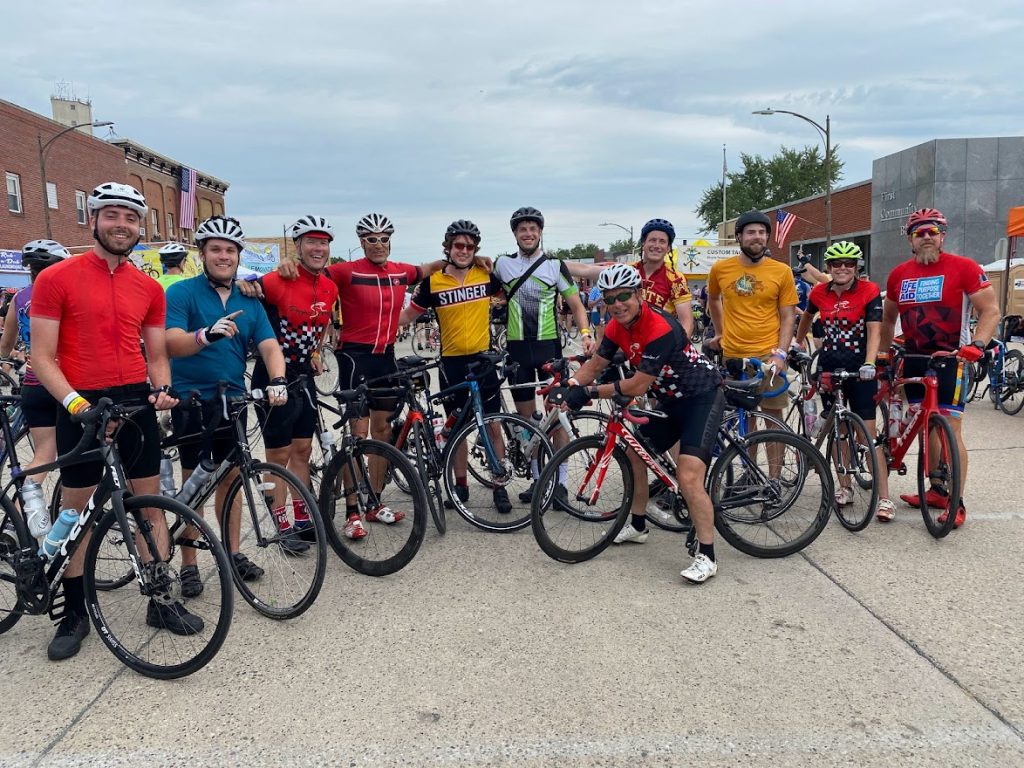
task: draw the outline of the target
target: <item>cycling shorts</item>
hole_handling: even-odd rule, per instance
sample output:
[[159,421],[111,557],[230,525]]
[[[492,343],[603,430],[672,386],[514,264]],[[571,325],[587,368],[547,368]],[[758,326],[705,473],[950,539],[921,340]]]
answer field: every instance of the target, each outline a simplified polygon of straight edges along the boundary
[[[500,410],[500,383],[494,366],[486,365],[475,369],[478,380],[484,414],[497,414]],[[469,364],[480,360],[477,355],[441,357],[441,387],[446,388],[465,381]],[[446,413],[450,415],[458,409],[464,408],[469,400],[470,393],[468,388],[453,392],[443,403]]]
[[21,389],[21,409],[27,425],[30,429],[41,428],[54,428],[56,424],[58,411],[64,410],[62,406],[57,402],[41,384],[23,385]]
[[[388,347],[381,353],[373,353],[373,345],[348,343],[335,352],[338,368],[339,389],[355,389],[361,382],[367,382],[394,374],[398,371],[393,345]],[[368,393],[367,402],[370,410],[394,412],[397,408],[397,397],[375,397],[371,388]],[[377,386],[390,386],[386,384]]]
[[[955,357],[933,363],[938,381],[938,403],[941,410],[957,417],[962,415],[968,394],[969,384],[967,366]],[[905,359],[903,365],[903,377],[923,376],[930,363],[923,359]],[[909,384],[904,387],[908,403],[919,403],[923,401],[925,389],[924,384]]]
[[[865,381],[853,379],[842,382],[842,387],[848,408],[866,421],[876,419],[876,404],[875,399],[878,389],[878,384],[876,380]],[[823,411],[829,409],[835,401],[835,395],[830,393],[821,393]]]
[[726,403],[721,386],[693,396],[662,401],[655,407],[665,413],[668,418],[651,418],[648,423],[640,426],[639,430],[657,452],[661,453],[672,447],[678,441],[680,445],[680,454],[698,457],[705,465],[709,464]]
[[[520,364],[515,373],[509,376],[509,384],[523,384],[550,378],[550,374],[544,372],[541,367],[551,360],[563,356],[559,340],[510,341],[506,342],[509,361]],[[523,387],[511,390],[513,402],[528,402],[535,400],[535,387]]]
[[[295,439],[309,439],[315,434],[317,421],[314,405],[315,399],[314,380],[310,377],[306,379],[306,393],[299,388],[295,387],[289,389],[287,402],[280,406],[270,406],[264,401],[258,402],[256,406],[262,428],[265,447],[269,449],[285,448]],[[269,376],[265,368],[257,366],[253,373],[252,388],[265,389],[269,383]]]
[[[223,403],[219,398],[202,402],[200,407],[177,407],[171,410],[172,429],[175,438],[186,438],[177,445],[182,470],[194,470],[199,464],[202,451],[201,430],[219,415],[221,422],[212,435],[211,461],[217,466],[228,457],[236,447],[235,433],[232,419],[223,419]],[[240,417],[244,428],[247,415],[243,412]]]

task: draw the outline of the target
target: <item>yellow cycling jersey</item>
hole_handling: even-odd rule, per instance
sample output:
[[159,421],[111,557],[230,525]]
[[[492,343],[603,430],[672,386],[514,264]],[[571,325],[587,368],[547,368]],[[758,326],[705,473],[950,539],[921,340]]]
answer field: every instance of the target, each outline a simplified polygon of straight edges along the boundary
[[441,354],[445,357],[471,355],[488,350],[490,343],[490,297],[503,291],[499,279],[476,265],[468,270],[464,282],[444,270],[435,273],[423,280],[412,299],[412,305],[422,310],[434,307],[441,333]]

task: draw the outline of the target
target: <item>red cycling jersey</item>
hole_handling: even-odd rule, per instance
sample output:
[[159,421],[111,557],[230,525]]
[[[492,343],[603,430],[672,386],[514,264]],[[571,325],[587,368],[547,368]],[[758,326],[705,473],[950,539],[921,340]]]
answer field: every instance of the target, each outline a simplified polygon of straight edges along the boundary
[[671,314],[675,314],[677,306],[693,300],[686,279],[683,275],[677,272],[664,263],[648,277],[644,270],[642,261],[631,264],[640,273],[642,282],[641,293],[643,300]]
[[33,290],[32,316],[60,321],[57,354],[59,366],[72,388],[82,390],[95,390],[147,382],[147,366],[140,347],[142,328],[165,329],[165,297],[159,283],[141,272],[127,259],[111,272],[106,261],[92,250],[45,269],[35,282]]
[[381,353],[395,342],[398,329],[398,321],[408,287],[422,278],[422,270],[418,266],[388,261],[382,265],[376,265],[364,257],[356,261],[331,265],[328,269],[328,274],[338,287],[344,324],[342,334],[342,347],[348,344],[371,345],[373,353]]
[[882,318],[882,306],[879,287],[868,280],[858,279],[841,295],[836,293],[831,282],[816,284],[809,294],[807,310],[812,316],[819,313],[825,332],[820,357],[820,365],[824,370],[833,371],[840,369],[855,370],[865,363],[867,350],[867,323],[880,322]]
[[311,353],[317,349],[329,322],[331,310],[338,297],[338,289],[327,274],[314,275],[299,264],[297,279],[285,280],[275,271],[261,278],[264,294],[264,304],[282,350],[290,373],[306,372]]

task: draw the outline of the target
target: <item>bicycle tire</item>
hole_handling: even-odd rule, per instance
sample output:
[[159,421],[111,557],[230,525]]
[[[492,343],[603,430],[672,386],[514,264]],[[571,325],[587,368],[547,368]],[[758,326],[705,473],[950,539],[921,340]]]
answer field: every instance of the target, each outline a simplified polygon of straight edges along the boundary
[[[285,468],[272,463],[254,462],[234,478],[227,491],[221,513],[221,540],[229,543],[236,497],[245,508],[240,510],[240,545],[248,549],[247,556],[265,572],[259,579],[249,582],[243,580],[232,563],[232,574],[236,587],[246,602],[261,614],[275,620],[291,619],[304,613],[315,601],[322,587],[327,567],[326,530],[316,502],[310,492],[296,476]],[[274,489],[279,481],[285,486],[285,514],[297,498],[303,502],[312,528],[312,541],[308,550],[300,554],[289,554],[285,548],[289,542],[281,534],[271,506],[273,499],[266,494],[269,478],[274,478]],[[270,591],[283,582],[291,582],[295,589],[282,596]],[[244,492],[243,483],[249,483],[249,494]]]
[[[418,552],[426,533],[428,513],[426,494],[415,467],[403,453],[390,444],[370,439],[358,439],[351,445],[342,445],[324,474],[319,504],[328,539],[338,556],[352,569],[365,575],[378,577],[397,572],[406,566]],[[363,517],[372,505],[405,506],[411,501],[413,513],[391,525],[365,523],[367,535],[359,540],[348,539],[343,532],[346,523],[345,490],[356,493],[359,514]],[[368,474],[366,461],[367,457],[376,457],[386,465],[390,465],[390,479],[379,492],[371,488],[367,482]],[[409,492],[402,491],[393,479],[400,473]],[[350,486],[345,485],[344,479],[346,468],[353,479]]]
[[[587,475],[608,438],[595,435],[576,439],[555,453],[540,474],[532,501],[530,521],[534,537],[545,554],[560,562],[572,564],[583,562],[597,556],[610,545],[627,520],[632,498],[634,481],[628,457],[620,445],[614,446],[611,461],[597,488],[592,485],[594,478]],[[568,495],[565,503],[554,503],[553,495],[559,468],[566,465]],[[589,503],[583,496],[588,491],[605,494],[601,508],[596,511],[580,506]],[[618,478],[612,478],[610,470],[613,466],[618,468]],[[619,478],[619,489],[607,484]],[[600,494],[594,503],[602,503]]]
[[[190,613],[203,619],[204,627],[195,635],[176,635],[150,626],[139,615],[148,612],[140,607],[153,599],[135,582],[115,591],[97,591],[95,577],[96,558],[102,542],[117,521],[113,510],[106,512],[99,520],[86,550],[84,572],[84,587],[89,615],[102,641],[123,664],[145,676],[158,679],[175,679],[194,673],[206,665],[221,648],[230,628],[233,609],[233,592],[231,570],[227,553],[206,521],[182,503],[166,496],[127,496],[124,501],[127,518],[137,525],[144,509],[161,510],[182,525],[194,526],[198,534],[194,544],[202,558],[205,588],[201,596],[187,601]],[[161,591],[163,600],[180,601],[180,576],[173,566],[174,552],[173,546],[167,560],[153,577],[157,583],[147,585],[147,592]],[[152,657],[169,647],[173,662],[157,663]],[[123,556],[127,563],[129,556],[127,547],[123,547]],[[143,604],[132,600],[136,591]],[[140,558],[147,560],[146,553],[140,551]]]
[[[535,446],[537,475],[553,453],[550,443],[540,431],[536,423],[513,414],[498,413],[483,415],[484,428],[495,422],[500,425],[505,451],[503,466],[505,473],[497,482],[491,475],[485,447],[480,439],[477,423],[473,419],[463,426],[446,447],[443,472],[445,490],[457,513],[474,527],[491,532],[507,533],[524,528],[530,524],[530,505],[535,485],[533,457],[527,455],[526,446]],[[456,484],[454,462],[456,453],[464,443],[468,452],[468,479],[472,477],[469,499],[464,501],[455,496],[454,489]],[[492,494],[497,487],[504,487],[514,508],[508,513],[499,513],[494,506],[493,497],[481,501],[481,493]]]
[[[761,558],[774,558],[787,556],[803,549],[815,540],[825,528],[832,512],[834,487],[831,478],[831,472],[824,459],[809,441],[790,432],[766,430],[750,433],[743,441],[729,445],[714,463],[707,486],[715,509],[715,527],[723,539],[745,554]],[[795,466],[784,473],[785,466],[778,466],[779,477],[771,478],[771,468],[763,471],[756,462],[762,454],[769,460],[768,443],[781,444],[783,450],[796,453]],[[808,499],[801,500],[807,490]]]
[[[683,533],[689,531],[692,527],[692,522],[689,518],[685,500],[680,492],[670,492],[668,488],[662,481],[655,479],[648,484],[648,503],[646,511],[646,519],[657,528],[675,533]],[[667,495],[672,504],[672,510],[666,509],[658,502],[659,497]]]
[[[837,501],[833,510],[843,527],[852,532],[859,532],[868,526],[877,508],[879,494],[877,482],[878,464],[873,435],[869,434],[864,420],[853,411],[846,411],[836,420],[840,423],[829,433],[827,455],[836,474],[835,482],[837,493],[842,485],[838,481],[841,474],[851,474],[851,491],[855,503],[841,507]],[[847,443],[848,455],[853,456],[853,446],[849,444],[851,434],[856,447],[856,460],[840,462],[839,455],[835,450],[835,435],[837,430],[842,433],[842,422],[846,422],[846,436],[839,439]]]
[[316,390],[320,395],[325,396],[333,394],[338,385],[338,368],[333,346],[329,344],[324,344],[321,348],[320,360],[321,358],[322,371],[314,377],[314,385]]
[[[953,528],[960,501],[960,459],[958,445],[955,434],[946,417],[941,414],[934,413],[929,416],[927,429],[922,429],[919,434],[919,448],[917,478],[919,507],[928,532],[935,538],[945,538]],[[933,486],[942,488],[948,499],[947,510],[941,510],[929,507],[927,503],[926,492]],[[929,452],[928,443],[932,430],[936,430],[940,440],[939,455],[939,463],[934,472],[930,471],[928,467]],[[935,484],[933,480],[939,480],[941,484]]]
[[431,447],[427,444],[427,440],[433,439],[433,435],[427,436],[424,422],[417,422],[412,426],[413,438],[413,445],[415,452],[415,464],[425,491],[430,513],[436,529],[440,535],[444,535],[447,530],[443,495],[440,484],[440,478],[433,473],[429,464],[433,459]]
[[16,575],[13,563],[13,559],[18,551],[30,549],[36,544],[30,534],[23,516],[10,499],[4,495],[0,500],[0,635],[8,631],[18,622],[23,614],[24,604],[15,584]]
[[1011,350],[1006,352],[1001,370],[1002,383],[999,394],[997,405],[1000,410],[1007,415],[1013,416],[1019,413],[1024,406],[1024,382],[1021,377],[1024,372],[1024,355],[1018,350]]

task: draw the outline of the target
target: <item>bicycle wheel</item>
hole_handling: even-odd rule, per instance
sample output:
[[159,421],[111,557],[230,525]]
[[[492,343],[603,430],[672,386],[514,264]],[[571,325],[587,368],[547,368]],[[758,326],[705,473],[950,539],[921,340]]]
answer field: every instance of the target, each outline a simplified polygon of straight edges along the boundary
[[1002,384],[997,405],[1005,414],[1013,416],[1020,412],[1024,404],[1024,355],[1018,350],[1011,350],[1006,353],[1002,368]]
[[[532,502],[530,519],[534,535],[541,549],[550,557],[560,562],[577,563],[593,558],[610,545],[627,520],[633,492],[633,479],[628,457],[619,445],[613,449],[612,458],[602,476],[596,462],[608,438],[594,435],[575,440],[554,454],[538,478]],[[554,490],[563,466],[565,470],[565,485],[568,492],[564,501],[554,502]]]
[[[195,529],[197,536],[194,541],[173,542],[166,557],[154,557],[140,536],[136,536],[145,584],[141,587],[137,582],[109,591],[97,591],[96,578],[97,561],[102,547],[111,541],[110,529],[119,527],[113,511],[107,512],[99,520],[86,550],[84,570],[84,585],[88,611],[101,639],[120,661],[140,674],[159,679],[171,679],[186,676],[202,668],[216,655],[228,633],[233,607],[231,568],[225,550],[205,520],[183,504],[167,497],[154,495],[126,497],[125,508],[131,531],[136,532],[143,521],[143,510],[151,510],[150,523],[162,518],[168,529],[188,525]],[[179,570],[175,563],[177,550],[186,545],[196,549],[204,586],[203,594],[188,601],[188,612],[201,621],[201,626],[181,635],[163,628],[162,616],[165,611],[180,609],[182,597]],[[118,554],[124,567],[133,567],[123,531]]]
[[0,634],[9,630],[18,622],[22,615],[23,604],[16,587],[16,573],[14,565],[16,552],[38,546],[28,531],[27,525],[22,516],[10,499],[5,496],[0,498]]
[[[930,414],[927,429],[919,433],[918,482],[919,506],[927,529],[934,538],[943,538],[952,530],[960,500],[960,461],[959,450],[955,435],[946,417],[940,414]],[[939,509],[928,506],[926,494],[931,488],[948,498],[948,509]],[[935,469],[928,468],[934,455]],[[933,447],[931,435],[937,444]]]
[[834,488],[829,469],[821,455],[809,442],[790,432],[769,430],[750,433],[743,441],[729,444],[712,467],[708,488],[715,510],[715,527],[725,540],[744,553],[761,558],[783,557],[801,550],[812,542],[826,526],[832,509]]
[[321,358],[322,371],[314,377],[314,385],[317,392],[321,395],[326,396],[332,394],[338,386],[338,369],[333,346],[326,344],[321,347]]
[[878,473],[877,456],[874,449],[874,436],[869,434],[864,420],[855,413],[846,410],[837,420],[836,428],[829,434],[827,452],[835,473],[836,493],[835,513],[841,524],[848,530],[855,532],[862,530],[869,524],[876,509],[878,500],[878,489],[875,479]]
[[[446,450],[443,473],[445,490],[455,509],[467,522],[483,530],[497,532],[512,532],[530,524],[530,505],[533,495],[535,478],[551,456],[552,447],[534,422],[512,414],[499,413],[484,416],[483,420],[487,435],[486,440],[473,419],[454,436]],[[455,461],[459,451],[466,451],[469,486],[469,498],[464,501],[455,495],[456,475]],[[513,508],[505,514],[497,510],[494,492],[503,487]],[[486,446],[491,446],[501,461],[501,475],[496,477],[492,474]],[[500,445],[494,443],[493,431],[501,435]]]
[[[329,541],[341,559],[354,570],[369,576],[381,576],[393,573],[405,567],[416,554],[425,536],[428,516],[426,494],[417,472],[406,456],[388,443],[360,438],[353,446],[343,446],[324,473],[319,506]],[[355,506],[351,512],[360,516],[366,535],[358,540],[347,537],[344,531],[347,520],[347,493],[354,495]],[[384,506],[397,513],[404,512],[403,518],[391,524],[365,521],[366,513]],[[386,478],[379,487],[370,478],[385,475],[384,469],[390,467]],[[398,476],[409,491],[402,491],[397,480]]]
[[[308,490],[294,474],[281,466],[269,463],[253,463],[247,470],[239,473],[228,488],[221,516],[221,541],[231,542],[233,525],[239,525],[239,548],[264,574],[248,582],[232,567],[235,584],[245,601],[261,614],[276,620],[290,619],[302,614],[313,604],[322,586],[326,570],[326,534],[316,501]],[[298,517],[304,510],[308,523],[301,535],[296,531],[292,515]],[[277,504],[283,504],[275,515],[275,491]]]
[[426,493],[426,497],[432,518],[439,534],[444,535],[446,531],[446,523],[444,501],[444,496],[441,487],[440,469],[437,465],[437,457],[429,442],[434,439],[433,435],[428,435],[424,422],[420,421],[413,425],[411,447],[415,454],[410,457],[414,463]]

